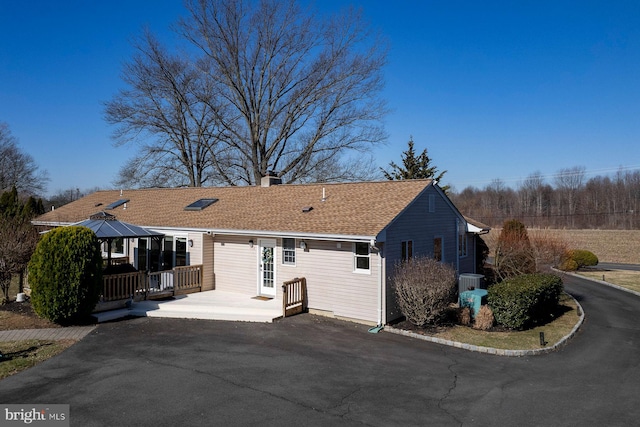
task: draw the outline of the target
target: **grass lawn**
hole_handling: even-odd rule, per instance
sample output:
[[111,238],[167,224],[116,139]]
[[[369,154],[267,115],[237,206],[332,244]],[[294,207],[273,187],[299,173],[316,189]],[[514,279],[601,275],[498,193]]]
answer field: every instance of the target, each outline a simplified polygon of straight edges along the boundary
[[546,346],[552,346],[565,336],[569,334],[579,320],[579,314],[575,301],[564,293],[560,299],[561,308],[558,315],[553,321],[529,330],[521,331],[482,331],[465,326],[457,325],[422,331],[415,329],[411,331],[438,338],[465,343],[478,346],[509,350],[528,350],[541,348],[540,341],[540,332],[544,332]]
[[66,339],[53,341],[49,340],[35,340],[0,342],[0,379],[4,378],[29,368],[60,353],[75,343],[75,340]]
[[[64,339],[66,340],[33,340],[0,342],[0,379],[4,378],[36,365],[60,353],[75,343],[75,340]],[[56,328],[61,326],[36,316],[29,302],[19,303],[14,301],[18,290],[18,279],[14,277],[11,284],[9,295],[12,302],[0,306],[0,330],[27,329]]]
[[640,293],[640,272],[636,271],[616,270],[608,270],[606,271],[578,271],[577,273],[583,276],[593,279],[605,281]]

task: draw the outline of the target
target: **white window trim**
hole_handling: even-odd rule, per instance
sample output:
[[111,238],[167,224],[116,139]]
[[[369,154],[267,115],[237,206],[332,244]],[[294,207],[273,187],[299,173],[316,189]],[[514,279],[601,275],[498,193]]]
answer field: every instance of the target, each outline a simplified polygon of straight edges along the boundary
[[357,259],[366,257],[363,255],[356,255],[356,247],[357,243],[353,242],[352,245],[353,268],[353,272],[359,274],[371,274],[371,251],[368,243],[362,243],[367,245],[367,250],[368,254],[366,256],[369,260],[369,268],[365,269],[357,268]]
[[281,265],[283,266],[290,267],[295,267],[297,263],[297,252],[296,247],[298,243],[297,244],[297,239],[293,238],[291,239],[294,241],[293,250],[294,261],[293,263],[287,262],[285,260],[285,251],[284,242],[285,238],[282,238],[281,241],[282,247],[281,245],[282,257]]

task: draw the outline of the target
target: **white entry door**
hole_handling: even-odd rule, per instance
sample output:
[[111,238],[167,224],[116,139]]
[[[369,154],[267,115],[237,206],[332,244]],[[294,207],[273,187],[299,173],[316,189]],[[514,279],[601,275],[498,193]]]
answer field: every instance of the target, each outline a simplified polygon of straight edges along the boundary
[[259,269],[259,293],[261,296],[272,297],[276,297],[275,278],[276,253],[275,249],[276,245],[276,240],[272,239],[260,239],[259,244],[259,257],[258,261]]

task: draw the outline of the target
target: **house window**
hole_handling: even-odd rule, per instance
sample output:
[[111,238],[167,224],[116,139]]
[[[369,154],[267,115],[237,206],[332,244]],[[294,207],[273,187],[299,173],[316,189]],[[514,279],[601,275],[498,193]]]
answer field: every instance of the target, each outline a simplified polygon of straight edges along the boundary
[[161,249],[162,253],[161,259],[162,263],[159,269],[162,270],[170,270],[176,267],[189,265],[189,259],[187,245],[188,240],[187,237],[181,237],[165,235],[161,242],[160,240],[161,245],[155,246],[152,240],[152,257],[153,255],[154,249]]
[[[125,241],[122,237],[111,240],[110,252],[112,257],[115,256],[121,257],[126,256],[125,245]],[[102,249],[103,255],[107,255],[109,251],[109,246],[108,242],[103,242]]]
[[370,266],[369,243],[354,243],[354,263],[355,271],[364,271],[368,272],[370,270]]
[[175,244],[176,248],[175,253],[175,267],[182,266],[187,266],[187,237],[176,237]]
[[144,238],[140,238],[138,241],[137,258],[137,269],[140,271],[146,271],[148,267],[148,239]]
[[442,237],[437,237],[435,238],[434,239],[434,259],[440,263],[443,259],[443,246]]
[[174,265],[173,236],[164,236],[164,243],[162,256],[163,262],[163,270],[169,270],[173,269]]
[[467,255],[467,237],[465,233],[461,233],[460,235],[459,233],[459,256],[462,257],[466,257]]
[[402,261],[407,261],[413,258],[413,242],[414,241],[410,240],[408,241],[402,241],[401,244],[401,257]]
[[291,238],[282,238],[282,259],[283,264],[290,265],[295,265],[296,261],[295,244],[295,239]]

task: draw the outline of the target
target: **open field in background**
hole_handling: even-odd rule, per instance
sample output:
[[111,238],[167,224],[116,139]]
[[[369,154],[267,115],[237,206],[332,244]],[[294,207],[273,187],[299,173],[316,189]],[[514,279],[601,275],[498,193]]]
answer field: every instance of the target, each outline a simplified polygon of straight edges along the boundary
[[[598,258],[602,262],[624,263],[631,264],[640,264],[640,230],[581,230],[559,229],[527,229],[529,235],[540,235],[549,236],[561,239],[565,241],[570,249],[584,249],[593,252]],[[501,229],[495,228],[490,231],[487,235],[482,236],[489,247],[493,256],[494,246],[500,234]]]
[[610,270],[606,271],[578,271],[577,273],[585,277],[598,280],[602,280],[640,293],[640,272],[634,271]]

